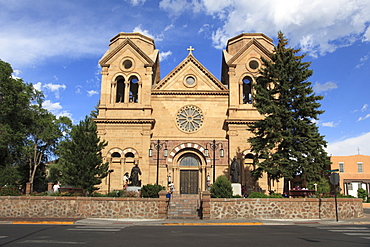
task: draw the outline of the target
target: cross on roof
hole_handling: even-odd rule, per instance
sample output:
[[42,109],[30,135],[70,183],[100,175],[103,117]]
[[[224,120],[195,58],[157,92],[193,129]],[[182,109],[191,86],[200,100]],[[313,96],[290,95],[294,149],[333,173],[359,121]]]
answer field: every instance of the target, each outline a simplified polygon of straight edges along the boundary
[[187,47],[187,49],[191,55],[192,51],[194,51],[194,49],[191,45],[188,49]]

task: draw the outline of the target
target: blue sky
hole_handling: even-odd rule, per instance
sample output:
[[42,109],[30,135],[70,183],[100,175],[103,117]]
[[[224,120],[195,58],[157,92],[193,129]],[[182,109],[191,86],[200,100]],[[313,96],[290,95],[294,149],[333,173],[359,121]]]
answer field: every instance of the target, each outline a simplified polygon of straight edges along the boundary
[[316,93],[325,96],[321,102],[324,112],[317,123],[328,144],[328,154],[335,155],[370,154],[370,0],[338,0],[334,1],[312,0],[221,0],[112,0],[108,1],[96,0],[66,0],[60,1],[38,0],[0,0],[0,59],[11,64],[15,72],[14,75],[32,83],[46,95],[45,107],[57,115],[68,115],[76,123],[81,120],[93,110],[99,99],[100,83],[101,77],[98,62],[108,48],[109,40],[120,32],[140,32],[154,39],[161,54],[161,79],[186,57],[188,46],[194,46],[194,56],[220,80],[221,54],[228,39],[244,32],[261,32],[276,40],[277,33],[280,29],[289,40],[291,46],[299,47],[307,54],[306,61],[311,61],[314,74],[310,79]]

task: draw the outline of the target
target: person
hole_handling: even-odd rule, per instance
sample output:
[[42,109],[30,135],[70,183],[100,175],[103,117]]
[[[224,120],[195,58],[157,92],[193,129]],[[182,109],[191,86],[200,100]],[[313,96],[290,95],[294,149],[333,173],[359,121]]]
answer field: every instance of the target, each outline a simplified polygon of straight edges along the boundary
[[130,177],[131,181],[131,185],[134,186],[141,186],[141,182],[139,180],[139,175],[141,175],[141,171],[139,167],[138,168],[138,164],[134,164],[136,165],[132,168]]
[[59,181],[58,183],[53,185],[53,191],[56,193],[60,192],[59,191],[60,186]]
[[170,186],[170,191],[172,195],[175,190],[174,184],[172,183],[168,186]]
[[239,181],[239,165],[237,161],[236,162],[236,158],[234,158],[231,164],[230,170],[231,180],[232,183],[238,183]]
[[123,177],[123,185],[124,183],[123,188],[125,190],[127,188],[129,179],[129,174],[130,173],[126,172]]

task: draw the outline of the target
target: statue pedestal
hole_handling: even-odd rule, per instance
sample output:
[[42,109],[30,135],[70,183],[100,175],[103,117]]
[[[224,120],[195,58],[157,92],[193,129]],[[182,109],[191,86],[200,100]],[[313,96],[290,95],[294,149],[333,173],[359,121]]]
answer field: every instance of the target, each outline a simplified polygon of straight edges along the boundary
[[233,183],[231,184],[232,186],[233,192],[233,196],[239,195],[242,196],[241,191],[241,184],[239,183]]
[[132,191],[138,193],[141,189],[141,187],[137,186],[127,186],[126,191],[128,192]]

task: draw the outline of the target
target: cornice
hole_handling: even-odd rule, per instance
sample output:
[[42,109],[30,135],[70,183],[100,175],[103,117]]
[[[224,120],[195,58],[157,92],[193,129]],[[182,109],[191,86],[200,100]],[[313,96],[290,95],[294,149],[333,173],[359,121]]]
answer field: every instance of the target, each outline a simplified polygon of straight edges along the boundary
[[229,95],[229,91],[185,91],[177,90],[179,91],[170,90],[172,91],[156,90],[152,90],[151,94],[154,95],[218,95],[227,96]]
[[147,63],[145,66],[153,66],[155,62],[145,53],[132,41],[128,38],[125,39],[127,40],[125,40],[116,47],[102,58],[99,62],[99,64],[103,67],[109,66],[108,61],[115,55],[124,47],[127,45],[129,45],[141,56],[145,59]]
[[97,119],[99,118],[93,120],[97,123],[112,124],[149,124],[153,125],[155,122],[155,120],[153,119]]
[[233,56],[227,63],[228,66],[232,66],[235,61],[236,60],[248,49],[253,45],[254,45],[262,51],[265,55],[269,57],[271,52],[257,40],[254,38],[252,38],[248,43]]

